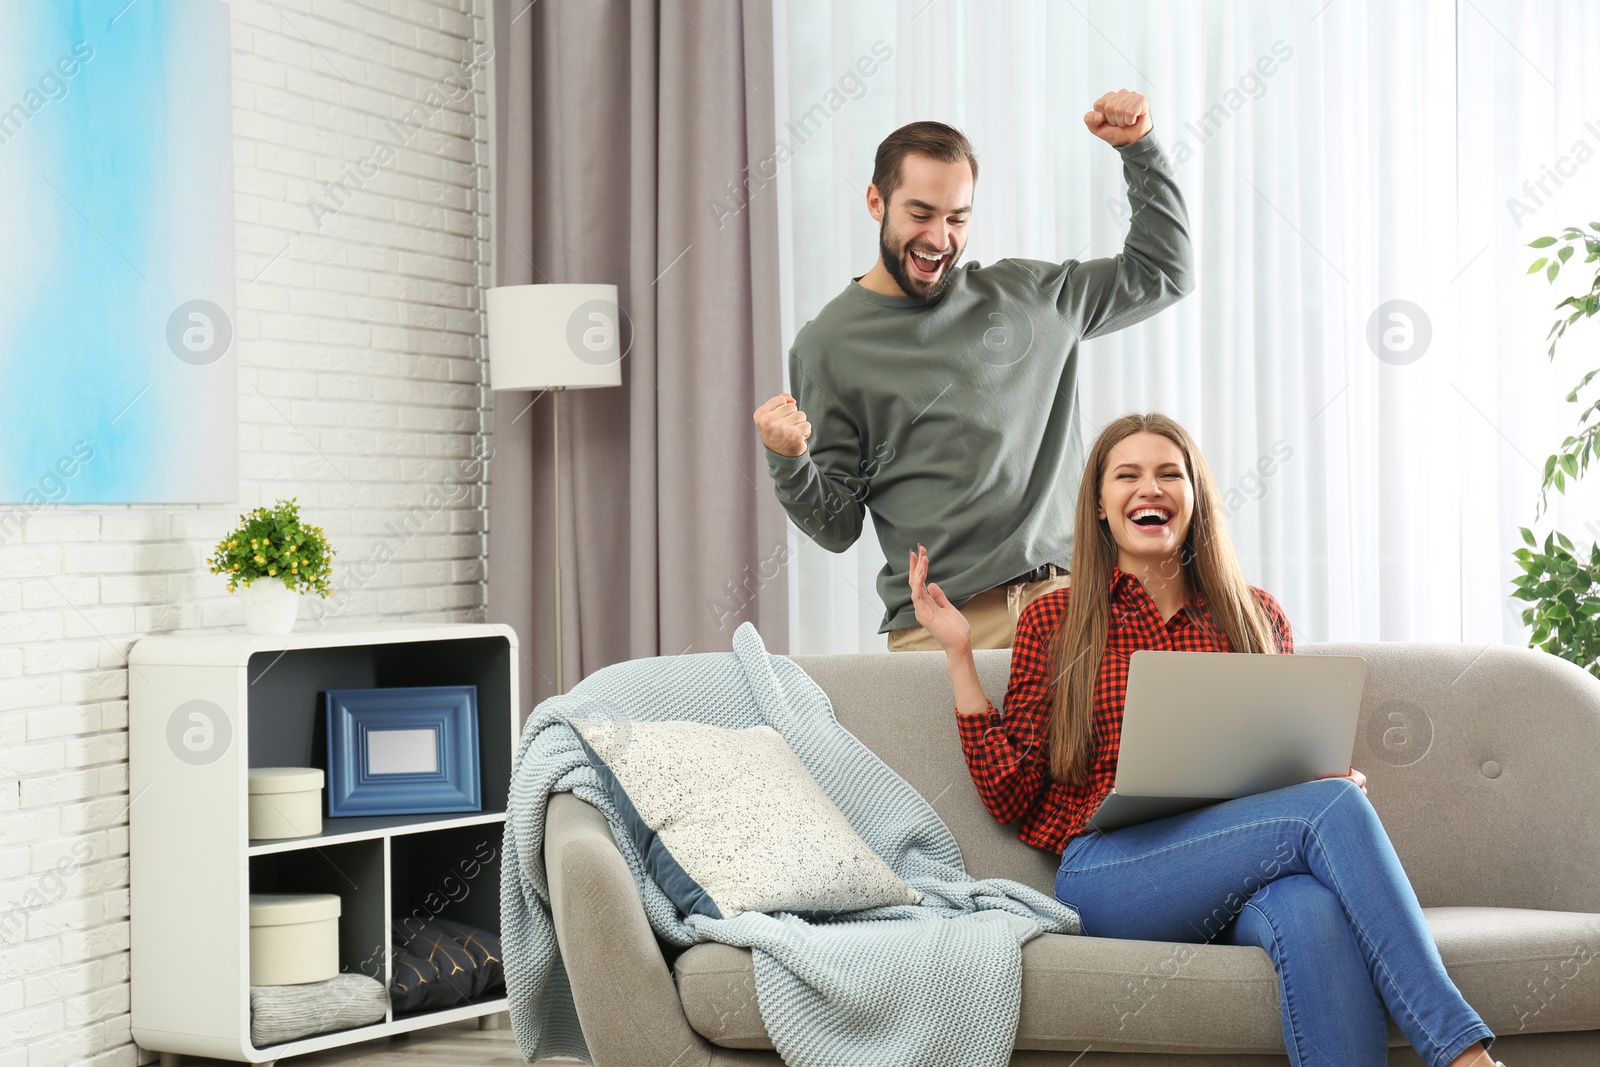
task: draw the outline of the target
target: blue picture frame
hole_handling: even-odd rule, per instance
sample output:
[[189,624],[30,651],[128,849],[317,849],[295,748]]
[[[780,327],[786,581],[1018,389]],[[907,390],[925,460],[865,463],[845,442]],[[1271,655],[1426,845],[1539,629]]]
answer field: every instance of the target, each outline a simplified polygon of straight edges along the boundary
[[[333,817],[472,812],[482,811],[476,686],[371,688],[327,691],[325,695],[328,763],[328,815]],[[386,753],[391,747],[383,735],[407,734],[407,743],[415,747],[432,733],[432,770],[424,766],[398,770],[374,769],[373,744],[378,740]]]

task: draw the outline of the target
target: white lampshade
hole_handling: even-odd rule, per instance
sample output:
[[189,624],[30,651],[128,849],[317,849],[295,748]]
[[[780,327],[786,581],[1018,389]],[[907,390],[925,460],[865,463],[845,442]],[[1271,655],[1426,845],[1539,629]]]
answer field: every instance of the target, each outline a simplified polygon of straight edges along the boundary
[[530,284],[490,288],[486,300],[491,389],[516,390],[621,386],[621,313],[615,284]]

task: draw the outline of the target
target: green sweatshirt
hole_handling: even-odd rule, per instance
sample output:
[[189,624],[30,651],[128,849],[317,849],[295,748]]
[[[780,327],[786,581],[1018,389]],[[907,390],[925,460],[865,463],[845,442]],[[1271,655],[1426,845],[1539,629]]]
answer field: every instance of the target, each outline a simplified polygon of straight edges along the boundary
[[920,542],[931,556],[930,578],[957,604],[1045,563],[1070,563],[1076,497],[1085,461],[1077,391],[1079,342],[1137,323],[1176,301],[1194,287],[1186,210],[1169,161],[1151,133],[1120,152],[1133,216],[1123,252],[1112,258],[1056,263],[1018,259],[959,266],[943,296],[933,305],[913,297],[879,295],[853,281],[798,333],[790,355],[791,391],[813,428],[806,453],[793,458],[766,451],[778,498],[796,524],[823,548],[841,553],[857,540],[869,508],[887,561],[876,582],[886,610],[879,632],[915,625],[907,577],[908,552]]

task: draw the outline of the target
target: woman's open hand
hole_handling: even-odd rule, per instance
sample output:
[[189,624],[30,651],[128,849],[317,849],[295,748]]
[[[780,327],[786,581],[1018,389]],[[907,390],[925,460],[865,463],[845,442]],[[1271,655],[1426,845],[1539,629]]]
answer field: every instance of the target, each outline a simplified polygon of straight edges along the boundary
[[921,544],[910,555],[909,582],[917,621],[935,638],[947,654],[959,654],[969,652],[971,647],[971,624],[960,610],[951,603],[937,584],[928,584],[929,557]]

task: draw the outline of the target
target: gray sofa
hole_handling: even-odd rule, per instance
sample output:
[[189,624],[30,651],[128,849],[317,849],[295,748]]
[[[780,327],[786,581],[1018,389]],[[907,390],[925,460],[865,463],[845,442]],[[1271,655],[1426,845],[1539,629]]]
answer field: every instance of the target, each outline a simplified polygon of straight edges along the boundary
[[[1499,1037],[1494,1052],[1511,1067],[1595,1067],[1600,1051],[1600,682],[1570,664],[1527,649],[1441,644],[1327,644],[1303,646],[1300,653],[1364,655],[1369,672],[1355,759],[1422,902],[1450,974]],[[551,798],[545,854],[558,936],[585,1035],[598,1067],[700,1067],[779,1064],[759,1015],[749,951],[705,943],[669,959],[653,935],[606,823],[595,810],[568,794]],[[1044,934],[1024,948],[1023,1006],[1012,1063],[1016,1067],[1151,1067],[1184,1063],[1276,1067],[1288,1064],[1281,1037],[1276,977],[1264,951]],[[797,658],[829,695],[841,722],[928,798],[954,831],[972,875],[1011,877],[1050,894],[1058,858],[1026,846],[985,812],[971,784],[957,742],[944,657],[936,652]],[[978,653],[984,687],[997,705],[1004,691],[1009,652]],[[1422,1063],[1391,1026],[1391,1065]]]

